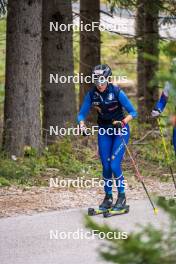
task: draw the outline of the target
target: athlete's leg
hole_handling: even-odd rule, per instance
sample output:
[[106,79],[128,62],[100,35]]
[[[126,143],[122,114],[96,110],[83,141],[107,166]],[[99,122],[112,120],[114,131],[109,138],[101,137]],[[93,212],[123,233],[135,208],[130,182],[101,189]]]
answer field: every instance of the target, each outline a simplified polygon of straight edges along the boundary
[[98,139],[99,153],[101,160],[103,168],[103,174],[104,184],[104,189],[105,193],[112,194],[112,172],[110,164],[112,147],[113,141],[113,136],[105,134],[104,135],[98,134]]
[[129,127],[127,124],[126,129],[127,127],[126,134],[121,136],[119,135],[114,135],[113,147],[112,151],[111,162],[111,168],[115,178],[117,187],[118,193],[124,193],[125,191],[125,189],[124,178],[122,170],[121,165],[124,155],[125,151],[125,147],[123,141],[124,138],[125,143],[128,144],[130,133]]

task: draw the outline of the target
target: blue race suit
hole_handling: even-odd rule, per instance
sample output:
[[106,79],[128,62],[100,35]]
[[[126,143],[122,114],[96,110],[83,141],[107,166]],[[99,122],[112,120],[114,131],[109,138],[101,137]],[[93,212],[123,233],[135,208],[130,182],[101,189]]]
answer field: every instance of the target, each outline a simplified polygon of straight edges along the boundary
[[[158,110],[159,112],[163,112],[168,101],[169,93],[171,92],[172,88],[172,84],[168,82],[166,82],[165,85],[164,89],[159,100],[158,101],[155,106],[155,110]],[[173,127],[172,141],[174,148],[174,149],[176,155],[176,127]]]
[[[113,128],[112,121],[117,120],[121,121],[125,118],[124,109],[130,114],[133,118],[137,116],[137,113],[133,106],[126,95],[119,87],[109,83],[105,91],[101,93],[94,87],[87,93],[85,97],[79,113],[77,118],[78,122],[85,120],[92,106],[98,107],[98,118],[97,122],[99,126],[99,132],[101,128],[104,128],[106,133],[104,134],[98,133],[98,141],[99,153],[101,160],[103,168],[104,190],[106,193],[111,194],[112,192],[112,174],[114,174],[117,189],[119,193],[125,193],[124,178],[122,170],[121,165],[125,151],[125,147],[122,140],[121,136],[113,133],[111,134],[107,132],[109,128]],[[126,127],[126,133],[123,137],[127,145],[130,135],[130,131],[128,123],[125,127]]]

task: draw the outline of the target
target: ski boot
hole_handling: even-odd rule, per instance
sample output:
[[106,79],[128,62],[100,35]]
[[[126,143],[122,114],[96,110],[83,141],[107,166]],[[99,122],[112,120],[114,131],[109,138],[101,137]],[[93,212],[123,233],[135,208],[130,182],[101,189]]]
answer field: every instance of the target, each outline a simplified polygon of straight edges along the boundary
[[106,194],[104,199],[102,203],[100,205],[98,209],[90,208],[88,208],[88,215],[91,216],[95,215],[102,214],[109,211],[112,207],[113,197],[112,199],[112,194]]
[[129,212],[129,205],[126,205],[126,197],[124,193],[120,193],[122,194],[119,194],[116,202],[113,206],[112,209],[111,208],[108,212],[104,212],[104,217],[109,217],[117,215],[124,214]]
[[125,193],[120,193],[118,196],[116,203],[114,204],[112,210],[116,210],[114,211],[120,210],[124,208],[125,208],[126,204],[126,198]]

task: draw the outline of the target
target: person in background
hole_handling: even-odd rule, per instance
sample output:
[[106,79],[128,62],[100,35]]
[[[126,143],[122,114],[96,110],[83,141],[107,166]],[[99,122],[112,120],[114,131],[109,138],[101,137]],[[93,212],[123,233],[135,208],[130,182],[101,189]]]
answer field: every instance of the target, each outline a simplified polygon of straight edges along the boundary
[[[173,86],[176,85],[172,82],[167,81],[165,84],[164,88],[160,97],[151,113],[152,117],[159,117],[164,110],[167,104],[169,97],[172,97],[172,100],[175,105],[175,111],[176,109],[176,95],[175,93],[176,87]],[[176,113],[173,113],[170,118],[171,123],[173,127],[172,139],[172,143],[174,147],[175,154],[176,156]],[[170,71],[172,76],[175,75],[176,75],[176,58],[174,58],[172,62]]]

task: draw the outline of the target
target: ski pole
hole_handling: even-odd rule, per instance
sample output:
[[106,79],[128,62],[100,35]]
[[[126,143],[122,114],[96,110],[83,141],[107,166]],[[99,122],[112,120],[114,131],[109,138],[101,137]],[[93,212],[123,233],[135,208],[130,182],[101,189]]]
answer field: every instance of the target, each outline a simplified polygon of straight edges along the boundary
[[170,164],[169,154],[167,148],[165,139],[163,134],[163,130],[161,126],[160,120],[161,119],[157,118],[157,121],[161,136],[162,140],[162,142],[166,156],[166,159],[168,167],[170,171],[170,172],[174,185],[176,191],[176,182],[173,172],[172,168]]
[[137,178],[139,179],[146,193],[151,205],[153,209],[155,214],[159,213],[158,212],[158,208],[156,208],[151,198],[147,189],[140,173],[137,165],[136,164],[135,160],[134,160],[132,155],[122,135],[120,135],[122,139],[124,145],[127,151],[128,155],[129,155],[133,165],[135,169]]

